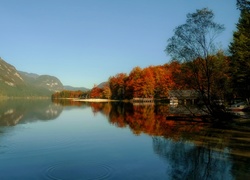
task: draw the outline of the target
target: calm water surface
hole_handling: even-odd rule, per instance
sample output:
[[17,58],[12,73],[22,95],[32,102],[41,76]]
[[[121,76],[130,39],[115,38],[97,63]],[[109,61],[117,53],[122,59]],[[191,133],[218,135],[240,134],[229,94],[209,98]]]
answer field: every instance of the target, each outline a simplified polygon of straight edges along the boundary
[[249,122],[236,128],[219,129],[211,128],[207,124],[181,121],[174,121],[166,120],[166,116],[172,113],[173,109],[166,105],[143,105],[100,103],[73,103],[67,102],[53,103],[44,100],[36,101],[0,101],[0,179],[241,179],[250,178],[250,133]]

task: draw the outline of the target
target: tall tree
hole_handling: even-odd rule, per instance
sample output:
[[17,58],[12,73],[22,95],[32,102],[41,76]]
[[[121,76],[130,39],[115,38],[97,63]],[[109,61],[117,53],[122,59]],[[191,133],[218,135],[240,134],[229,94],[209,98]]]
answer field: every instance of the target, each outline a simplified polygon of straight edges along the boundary
[[248,10],[249,12],[250,8],[250,1],[248,0],[237,0],[237,8],[241,10],[241,11],[244,10]]
[[101,98],[102,96],[102,89],[95,85],[94,86],[91,90],[90,94],[90,98]]
[[[153,69],[154,74],[155,84],[154,90],[155,98],[167,98],[169,90],[171,90],[173,86],[174,81],[173,80],[172,74],[173,66],[171,65],[166,64],[163,66],[158,66],[152,67]],[[176,71],[178,71],[178,68],[174,67]]]
[[112,99],[124,99],[125,88],[125,84],[127,76],[128,75],[124,73],[120,73],[116,75],[109,78],[109,84],[112,96],[111,95]]
[[126,92],[126,97],[130,99],[133,98],[143,97],[142,96],[142,87],[144,82],[142,78],[141,79],[142,69],[138,66],[134,68],[133,69],[130,73],[126,82],[126,87],[125,94]]
[[237,30],[234,32],[233,37],[233,42],[230,44],[229,48],[232,56],[231,57],[231,65],[232,81],[232,85],[235,91],[236,95],[246,99],[250,100],[250,35],[249,31],[250,27],[250,12],[249,8],[250,6],[250,2],[240,1],[238,1],[238,7],[241,11],[239,21],[237,24]]
[[187,77],[187,80],[192,77],[193,81],[192,88],[197,91],[200,95],[203,102],[206,107],[205,109],[209,114],[218,119],[218,107],[215,107],[212,92],[213,77],[215,72],[215,68],[212,68],[215,66],[214,62],[211,57],[217,53],[218,49],[216,46],[215,41],[216,37],[224,30],[224,26],[213,21],[214,17],[214,13],[210,10],[206,8],[198,10],[194,13],[187,14],[187,18],[186,23],[179,26],[174,30],[174,35],[168,40],[168,44],[165,50],[174,59],[184,62],[188,63],[191,73],[191,77]]
[[143,82],[141,86],[141,97],[146,98],[152,98],[154,97],[155,81],[153,73],[152,68],[148,67],[143,69],[141,74],[141,78]]
[[110,99],[112,94],[111,91],[110,86],[107,84],[105,85],[104,86],[102,89],[103,90],[102,93],[103,98],[108,99]]

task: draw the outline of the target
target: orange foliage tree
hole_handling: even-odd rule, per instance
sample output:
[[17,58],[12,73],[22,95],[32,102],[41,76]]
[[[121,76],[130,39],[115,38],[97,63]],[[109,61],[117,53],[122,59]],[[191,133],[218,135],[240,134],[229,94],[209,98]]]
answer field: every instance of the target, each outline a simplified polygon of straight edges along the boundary
[[155,93],[155,98],[164,98],[168,97],[168,94],[169,90],[173,89],[174,85],[174,80],[172,76],[173,70],[172,66],[166,64],[163,66],[155,66],[153,70],[154,71],[155,87],[154,89]]
[[110,87],[107,83],[105,86],[104,84],[104,87],[102,89],[102,97],[106,99],[110,99],[112,94]]
[[120,73],[115,76],[110,77],[109,80],[109,85],[111,93],[112,100],[113,99],[124,99],[125,83],[127,78],[127,74],[123,73]]
[[143,81],[142,82],[141,75],[142,69],[139,67],[135,67],[130,73],[126,82],[126,97],[130,98],[137,97],[141,97],[141,93]]
[[98,87],[95,85],[94,86],[91,91],[90,94],[90,98],[101,98],[102,96],[102,89]]
[[112,96],[110,97],[113,99],[121,99],[144,98],[167,98],[169,90],[173,89],[176,85],[174,78],[174,72],[176,77],[180,75],[181,64],[177,62],[173,62],[168,65],[168,64],[156,66],[150,66],[143,69],[138,66],[132,69],[128,76],[124,73],[120,73],[115,76],[109,77],[109,85]]
[[149,66],[149,68],[142,69],[139,67],[135,67],[130,73],[127,79],[126,84],[126,97],[129,98],[137,97],[142,98],[146,98],[153,97],[154,95],[154,90],[155,82],[152,70]]
[[53,95],[52,93],[52,99],[67,98],[81,98],[82,96],[87,94],[87,92],[80,91],[76,91],[62,90],[64,91],[54,93]]

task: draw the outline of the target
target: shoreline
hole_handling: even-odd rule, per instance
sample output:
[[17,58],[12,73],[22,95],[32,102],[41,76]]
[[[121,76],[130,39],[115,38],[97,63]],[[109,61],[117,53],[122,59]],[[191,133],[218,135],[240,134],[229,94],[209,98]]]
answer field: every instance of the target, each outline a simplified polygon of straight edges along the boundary
[[74,101],[85,102],[114,102],[119,100],[102,99],[80,99],[75,98],[71,99]]

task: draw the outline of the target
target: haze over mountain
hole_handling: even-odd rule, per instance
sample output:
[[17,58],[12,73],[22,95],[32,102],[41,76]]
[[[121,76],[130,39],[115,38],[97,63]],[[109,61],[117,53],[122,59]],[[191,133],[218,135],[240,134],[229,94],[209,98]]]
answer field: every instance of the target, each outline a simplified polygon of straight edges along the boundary
[[[48,96],[46,97],[51,96],[54,92],[61,91],[65,89],[70,88],[68,86],[64,87],[60,80],[56,77],[48,75],[40,75],[33,73],[29,73],[21,71],[19,71],[12,65],[6,62],[2,59],[0,57],[0,97],[21,97]],[[85,88],[77,88],[71,87],[70,91],[71,90],[77,90],[88,90]]]

